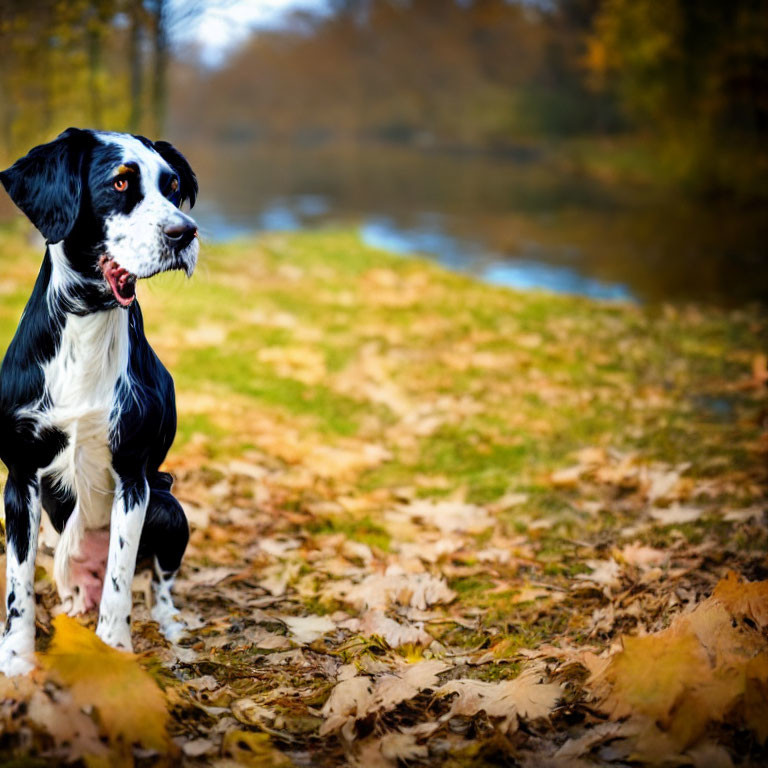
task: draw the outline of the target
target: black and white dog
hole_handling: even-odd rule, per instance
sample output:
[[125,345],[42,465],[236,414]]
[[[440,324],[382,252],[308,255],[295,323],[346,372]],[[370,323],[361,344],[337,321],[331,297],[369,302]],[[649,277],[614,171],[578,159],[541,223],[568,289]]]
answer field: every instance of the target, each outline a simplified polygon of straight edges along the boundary
[[99,605],[98,635],[112,646],[131,650],[132,581],[138,560],[149,559],[155,568],[153,615],[167,636],[177,636],[184,627],[175,620],[170,588],[189,539],[184,511],[171,493],[171,475],[158,471],[176,435],[174,382],[145,339],[142,316],[135,294],[135,281],[170,269],[193,273],[199,251],[196,223],[178,209],[184,199],[194,205],[198,181],[185,158],[170,144],[124,134],[69,129],[52,142],[35,148],[0,175],[7,193],[43,235],[48,245],[39,275],[0,370],[0,457],[10,471],[4,493],[7,549],[7,623],[0,647],[0,670],[8,675],[26,673],[33,665],[35,622],[34,573],[42,507],[60,535],[54,555],[54,579],[66,610],[75,614]]

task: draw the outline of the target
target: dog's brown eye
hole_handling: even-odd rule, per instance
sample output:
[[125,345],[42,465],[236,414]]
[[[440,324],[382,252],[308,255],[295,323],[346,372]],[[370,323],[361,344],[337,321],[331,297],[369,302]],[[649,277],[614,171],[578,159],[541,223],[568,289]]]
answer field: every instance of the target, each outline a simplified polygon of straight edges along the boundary
[[175,178],[171,180],[170,188],[171,192],[176,192],[178,189],[179,184],[177,179]]
[[128,186],[128,180],[124,178],[119,178],[115,180],[113,185],[116,191],[123,192],[127,190]]

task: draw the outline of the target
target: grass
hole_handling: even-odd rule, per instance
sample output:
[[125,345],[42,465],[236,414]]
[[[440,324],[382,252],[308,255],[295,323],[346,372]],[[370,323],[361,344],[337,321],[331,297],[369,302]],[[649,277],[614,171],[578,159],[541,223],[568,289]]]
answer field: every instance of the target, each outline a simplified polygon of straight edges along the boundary
[[[207,443],[209,452],[222,458],[261,445],[259,424],[290,425],[300,438],[333,445],[348,439],[383,442],[390,458],[361,472],[356,482],[365,490],[411,484],[415,475],[423,480],[418,494],[446,494],[446,486],[462,488],[470,500],[489,502],[511,489],[527,487],[540,514],[561,514],[562,502],[540,478],[585,445],[601,445],[623,450],[641,450],[651,459],[692,462],[695,472],[706,473],[707,462],[715,457],[738,466],[750,461],[748,441],[731,439],[735,430],[757,438],[759,426],[730,418],[752,408],[748,391],[728,394],[726,418],[707,407],[712,382],[735,381],[748,376],[752,359],[759,353],[766,319],[758,313],[648,308],[536,293],[516,293],[444,271],[424,261],[397,257],[362,246],[350,231],[325,231],[263,237],[259,240],[205,246],[198,274],[189,283],[177,274],[162,276],[139,288],[149,338],[174,375],[180,395],[178,450]],[[3,300],[0,306],[0,350],[8,344],[37,271],[41,249],[28,245],[25,225],[17,223],[2,228]]]

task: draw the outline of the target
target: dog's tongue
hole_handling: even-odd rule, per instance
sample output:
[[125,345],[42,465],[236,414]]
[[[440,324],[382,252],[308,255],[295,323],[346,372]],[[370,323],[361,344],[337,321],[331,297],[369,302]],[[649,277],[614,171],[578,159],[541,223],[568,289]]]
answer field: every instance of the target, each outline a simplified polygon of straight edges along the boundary
[[121,267],[112,259],[103,257],[100,265],[105,278],[109,284],[116,299],[121,306],[127,307],[132,303],[135,298],[135,289],[136,277]]

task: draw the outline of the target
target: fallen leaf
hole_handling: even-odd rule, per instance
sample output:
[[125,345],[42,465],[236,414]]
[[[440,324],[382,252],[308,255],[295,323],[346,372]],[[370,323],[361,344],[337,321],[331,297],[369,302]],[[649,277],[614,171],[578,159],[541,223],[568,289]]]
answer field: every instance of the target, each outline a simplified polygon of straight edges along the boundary
[[472,534],[481,533],[494,525],[496,521],[484,508],[476,505],[459,501],[419,499],[401,508],[408,516],[439,529],[444,533],[462,532]]
[[389,711],[401,703],[414,697],[424,690],[435,689],[439,680],[438,675],[450,668],[450,664],[436,660],[428,660],[406,665],[392,673],[382,675],[375,682],[367,677],[356,677],[340,681],[332,691],[322,710],[322,714],[326,719],[319,731],[321,736],[340,729],[344,738],[350,741],[354,738],[354,726],[356,721],[372,713]]
[[423,610],[435,604],[452,602],[456,595],[447,585],[446,580],[427,573],[404,573],[401,568],[391,567],[383,574],[370,574],[360,583],[338,582],[328,587],[331,593],[360,610],[367,608],[385,609],[394,603]]
[[256,766],[260,768],[292,768],[293,762],[274,747],[268,734],[236,729],[225,733],[222,746],[223,752],[233,758],[238,764]]
[[729,571],[725,579],[720,581],[714,591],[713,597],[723,605],[734,616],[740,618],[747,618],[753,621],[761,628],[768,626],[768,581],[756,582],[750,582],[743,580],[733,571]]
[[279,620],[283,621],[288,628],[296,642],[303,644],[309,644],[323,636],[323,635],[336,629],[335,623],[327,616],[321,616],[312,615],[308,616],[281,616]]
[[409,761],[428,758],[428,751],[426,745],[418,745],[415,734],[409,733],[394,732],[385,735],[381,738],[380,745],[381,752],[385,758],[395,761]]
[[675,504],[667,508],[653,508],[648,511],[652,518],[663,525],[682,524],[698,520],[702,516],[703,512],[700,508],[688,507]]
[[483,711],[490,717],[502,719],[501,730],[507,732],[516,730],[519,717],[529,721],[548,716],[554,708],[562,693],[560,685],[542,682],[540,673],[536,671],[524,671],[516,679],[497,683],[493,683],[470,679],[460,679],[449,682],[440,687],[437,692],[441,697],[451,694],[459,694],[452,700],[450,712],[443,716],[444,721],[455,716],[473,716]]
[[[753,731],[763,743],[768,737],[768,644],[759,627],[764,618],[768,582],[743,582],[732,572],[718,584],[712,597],[699,604],[692,612],[676,617],[668,629],[641,637],[623,637],[621,650],[595,671],[587,683],[597,697],[599,706],[613,721],[628,718],[626,725],[631,729],[634,753],[642,761],[657,762],[670,759],[704,739],[711,723],[740,723]],[[751,618],[753,626],[733,622],[738,617]]]
[[355,677],[339,682],[333,689],[321,712],[326,719],[319,729],[319,735],[322,736],[340,729],[343,737],[350,742],[354,737],[354,727],[356,720],[365,717],[371,705],[373,682],[367,677]]
[[66,615],[61,614],[53,619],[54,636],[48,651],[40,657],[41,665],[54,681],[67,687],[79,707],[95,709],[104,733],[112,744],[128,746],[137,743],[160,752],[167,752],[172,745],[166,731],[168,716],[164,695],[156,683],[139,664],[136,656],[107,646],[93,632]]
[[392,709],[400,703],[414,697],[424,690],[434,689],[438,682],[438,675],[450,668],[450,664],[437,660],[428,660],[413,663],[407,665],[393,674],[383,675],[378,679],[372,695],[371,703],[373,709],[386,711]]
[[644,545],[639,542],[635,542],[625,546],[620,553],[621,558],[628,564],[639,567],[644,570],[654,566],[663,564],[669,557],[668,553],[658,549]]
[[422,629],[408,624],[404,624],[388,617],[381,611],[373,610],[367,612],[359,622],[357,632],[369,637],[375,635],[382,637],[391,648],[397,648],[407,644],[428,646],[433,640],[432,636]]
[[621,570],[619,564],[612,558],[609,560],[586,560],[585,564],[593,570],[590,574],[577,574],[575,578],[579,580],[588,581],[604,586],[610,589],[617,589],[620,585],[620,576]]

